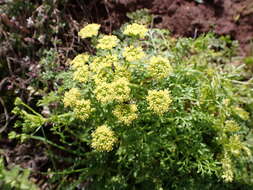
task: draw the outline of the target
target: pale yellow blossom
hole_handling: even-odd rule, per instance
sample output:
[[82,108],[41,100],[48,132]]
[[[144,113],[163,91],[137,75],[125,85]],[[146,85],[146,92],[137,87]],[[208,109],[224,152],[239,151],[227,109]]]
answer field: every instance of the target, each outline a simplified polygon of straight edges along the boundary
[[80,36],[82,38],[89,38],[95,36],[99,35],[98,34],[98,31],[100,27],[100,25],[98,24],[89,24],[87,25],[78,32],[78,36]]
[[76,68],[81,67],[83,66],[87,64],[85,63],[87,63],[89,59],[89,55],[85,53],[81,54],[80,54],[75,57],[70,63],[70,64],[73,69],[78,69]]
[[154,78],[160,80],[165,78],[172,73],[172,68],[170,64],[168,59],[164,58],[161,56],[154,56],[150,59],[150,63],[148,65],[147,69],[150,75]]
[[225,122],[224,131],[227,132],[236,132],[240,130],[240,126],[234,121],[232,120],[228,120]]
[[148,96],[146,98],[149,106],[148,108],[156,113],[156,114],[161,115],[169,110],[169,107],[172,101],[170,95],[169,91],[167,90],[149,90],[148,92]]
[[78,68],[73,74],[73,79],[80,82],[87,82],[89,79],[90,74],[88,65],[84,65],[80,67],[78,67]]
[[145,58],[145,54],[141,47],[137,47],[135,48],[134,46],[130,46],[125,48],[124,48],[123,52],[123,56],[126,60],[130,62],[139,60],[143,58],[144,56]]
[[93,110],[91,106],[91,104],[90,100],[86,100],[82,99],[83,100],[79,100],[75,102],[75,105],[73,110],[76,117],[82,120],[86,120],[90,115]]
[[94,91],[94,93],[96,96],[97,100],[101,102],[102,104],[106,104],[112,102],[113,100],[111,87],[111,83],[103,82],[105,81],[100,81],[100,83],[97,83],[96,87]]
[[99,49],[111,49],[115,47],[116,47],[119,42],[119,39],[114,35],[106,35],[104,36],[100,39],[98,41],[98,45],[96,47]]
[[241,153],[241,149],[242,150],[244,146],[242,142],[240,140],[240,136],[236,135],[234,135],[230,137],[229,136],[228,143],[224,145],[224,150],[225,148],[226,152],[229,152],[234,155],[237,156]]
[[65,92],[63,102],[65,107],[72,106],[74,106],[79,98],[80,98],[81,94],[78,88],[73,88],[71,89],[67,92]]
[[111,88],[110,88],[112,92],[111,91],[112,99],[115,100],[117,102],[121,103],[129,100],[130,98],[130,94],[131,90],[129,86],[129,82],[127,78],[120,78],[116,80],[111,83]]
[[241,119],[245,120],[249,120],[249,113],[242,108],[240,107],[233,107],[233,109],[234,113],[238,115]]
[[91,64],[91,69],[93,72],[97,72],[97,73],[104,69],[105,68],[109,68],[107,67],[112,68],[113,66],[113,65],[117,64],[117,63],[119,60],[117,56],[118,55],[105,55],[107,56],[99,57],[95,57]]
[[144,38],[146,35],[148,31],[148,28],[147,30],[146,26],[135,23],[131,24],[127,25],[127,26],[123,32],[124,35],[132,36],[136,36],[142,38]]
[[99,126],[92,134],[92,138],[91,147],[98,151],[103,152],[109,152],[113,150],[113,146],[115,145],[117,141],[117,137],[116,137],[114,132],[107,126],[105,125],[101,125],[103,126]]
[[223,178],[225,182],[232,182],[234,177],[233,170],[232,162],[228,155],[226,153],[224,157],[221,161],[223,172],[221,177]]
[[134,104],[119,104],[121,105],[117,105],[113,111],[113,113],[117,118],[118,120],[126,125],[130,125],[131,124],[133,120],[137,119],[138,116],[137,113],[138,110],[136,105]]
[[121,103],[121,102],[128,101],[130,98],[130,94],[131,90],[129,86],[129,81],[125,78],[120,78],[110,83],[105,82],[101,80],[99,84],[98,82],[95,90],[94,90],[97,100],[104,104],[110,103],[114,101]]

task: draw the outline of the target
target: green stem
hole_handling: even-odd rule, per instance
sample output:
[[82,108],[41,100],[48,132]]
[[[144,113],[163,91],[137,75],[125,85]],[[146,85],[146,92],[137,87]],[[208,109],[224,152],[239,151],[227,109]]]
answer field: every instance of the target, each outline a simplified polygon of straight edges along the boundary
[[60,175],[64,175],[69,174],[82,172],[89,169],[85,168],[82,168],[80,169],[73,170],[58,172],[41,172],[41,174],[47,174]]
[[67,152],[73,154],[80,156],[80,154],[78,152],[66,149],[66,148],[60,145],[58,145],[54,143],[53,142],[46,139],[42,137],[36,136],[34,136],[28,135],[29,138],[41,141],[48,144],[53,146],[57,148]]
[[28,109],[34,114],[40,117],[45,118],[40,114],[38,113],[33,109],[29,106],[23,102],[20,104],[22,105]]

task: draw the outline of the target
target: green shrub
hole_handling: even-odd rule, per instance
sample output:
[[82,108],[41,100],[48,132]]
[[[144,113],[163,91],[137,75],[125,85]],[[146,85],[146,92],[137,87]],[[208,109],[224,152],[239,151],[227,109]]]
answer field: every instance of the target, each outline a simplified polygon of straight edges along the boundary
[[[233,48],[227,48],[225,39],[218,39],[212,34],[203,35],[196,39],[185,38],[175,39],[169,36],[168,31],[156,29],[146,29],[144,25],[135,24],[127,25],[113,35],[98,34],[99,25],[91,24],[81,30],[78,35],[82,38],[91,38],[95,54],[82,53],[76,56],[73,60],[69,62],[70,68],[56,76],[55,86],[56,90],[43,97],[37,104],[43,108],[42,113],[38,113],[20,100],[16,100],[15,114],[20,115],[21,121],[16,123],[16,127],[22,127],[23,134],[11,133],[10,138],[37,139],[69,153],[67,158],[55,155],[59,162],[67,162],[70,167],[62,171],[52,171],[58,181],[60,175],[69,176],[68,180],[64,179],[59,186],[70,185],[69,189],[77,186],[92,189],[178,189],[200,187],[196,184],[214,183],[217,188],[216,181],[251,183],[245,179],[241,179],[238,173],[245,169],[247,163],[240,160],[250,160],[251,156],[248,140],[252,125],[252,80],[244,77],[244,65],[236,66],[230,64],[234,43],[229,44]],[[49,132],[53,134],[53,138],[47,138]],[[207,184],[206,188],[213,187]]]

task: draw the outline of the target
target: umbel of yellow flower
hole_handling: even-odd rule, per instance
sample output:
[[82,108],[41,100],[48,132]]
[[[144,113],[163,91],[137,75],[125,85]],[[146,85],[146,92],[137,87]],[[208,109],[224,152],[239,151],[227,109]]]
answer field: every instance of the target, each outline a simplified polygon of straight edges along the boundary
[[105,68],[109,67],[112,68],[112,65],[117,63],[119,61],[117,55],[105,55],[107,56],[99,57],[95,57],[95,58],[92,63],[91,66],[91,70],[94,72],[98,73]]
[[99,35],[98,34],[98,31],[100,27],[100,25],[98,24],[89,24],[87,25],[78,32],[78,36],[79,36],[84,39],[85,38],[89,38],[95,36]]
[[103,152],[108,152],[113,150],[113,147],[117,141],[117,139],[114,132],[107,126],[105,125],[101,125],[103,126],[99,126],[92,134],[92,138],[91,147],[98,151]]
[[138,24],[136,23],[132,23],[134,24],[127,25],[127,26],[123,32],[124,35],[133,36],[138,36],[136,37],[144,38],[146,36],[148,29],[143,25]]
[[91,107],[91,103],[90,100],[86,100],[82,99],[84,100],[77,100],[75,103],[74,109],[73,109],[75,116],[81,120],[83,120],[83,121],[87,119],[90,115],[93,110]]
[[116,79],[125,78],[129,80],[131,79],[131,73],[127,67],[125,66],[118,65],[115,67],[114,78]]
[[224,150],[225,148],[226,152],[229,152],[234,155],[237,156],[240,154],[243,149],[244,145],[243,144],[240,140],[240,137],[238,135],[234,135],[230,137],[227,144],[224,145]]
[[101,102],[102,104],[106,104],[112,101],[113,101],[111,94],[111,87],[110,85],[112,84],[102,81],[98,82],[97,81],[97,85],[95,91],[94,89],[94,93],[96,96],[97,100]]
[[99,49],[111,49],[117,46],[117,45],[119,41],[119,39],[114,35],[106,35],[104,36],[100,39],[98,41],[98,45],[96,47]]
[[134,46],[131,46],[124,48],[123,53],[123,58],[124,56],[126,60],[130,62],[135,61],[142,59],[145,55],[145,54],[142,49],[143,48],[139,47],[135,48]]
[[172,101],[170,95],[169,91],[167,90],[149,90],[148,92],[148,96],[146,97],[149,107],[147,108],[151,110],[155,113],[159,115],[161,115],[169,110],[169,107]]
[[232,162],[228,155],[227,154],[226,152],[224,157],[221,161],[223,172],[222,176],[221,176],[224,180],[224,181],[228,182],[232,182],[233,180],[234,175],[233,173],[233,169]]
[[148,71],[151,76],[156,79],[160,80],[165,78],[172,73],[172,68],[169,62],[169,60],[160,56],[153,56],[150,60],[150,62],[147,68]]
[[125,78],[120,78],[116,80],[111,83],[111,91],[112,99],[119,103],[121,103],[129,100],[130,98],[130,94],[131,90],[129,86],[129,81]]
[[125,78],[120,78],[110,83],[105,82],[101,81],[99,84],[98,82],[95,90],[94,90],[97,100],[104,104],[110,103],[114,101],[121,103],[130,99],[130,94],[131,90],[129,87],[129,81]]
[[223,130],[226,132],[236,132],[240,130],[240,126],[234,121],[232,120],[227,120],[225,123]]
[[73,79],[80,82],[87,82],[89,80],[89,76],[90,74],[88,65],[84,65],[82,66],[77,68],[77,69],[73,74]]
[[126,125],[130,125],[132,122],[132,121],[136,119],[138,115],[137,114],[137,110],[138,112],[137,106],[134,104],[119,104],[121,105],[117,105],[113,111],[113,113],[117,118],[118,120]]
[[72,68],[77,69],[78,67],[82,67],[83,66],[87,63],[89,59],[89,55],[84,53],[82,54],[80,54],[75,57],[70,63],[70,66],[71,64]]
[[249,113],[242,108],[240,107],[233,107],[233,112],[238,115],[241,119],[246,120],[250,119],[249,118]]
[[73,88],[71,89],[67,92],[65,92],[63,102],[65,107],[72,106],[74,106],[79,98],[80,98],[81,94],[78,88]]

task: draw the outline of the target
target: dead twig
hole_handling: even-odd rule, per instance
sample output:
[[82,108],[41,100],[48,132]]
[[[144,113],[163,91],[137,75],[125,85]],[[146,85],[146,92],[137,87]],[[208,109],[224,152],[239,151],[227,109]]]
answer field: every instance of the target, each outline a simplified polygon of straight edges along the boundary
[[0,14],[0,21],[6,25],[7,26],[11,28],[13,28],[27,34],[31,32],[30,31],[24,27],[18,24],[20,23],[16,22],[15,22],[11,20],[10,20],[6,14]]
[[0,103],[1,103],[4,110],[5,118],[5,125],[4,126],[0,128],[0,133],[2,133],[7,127],[9,123],[10,119],[7,109],[4,102],[2,98],[0,96]]

